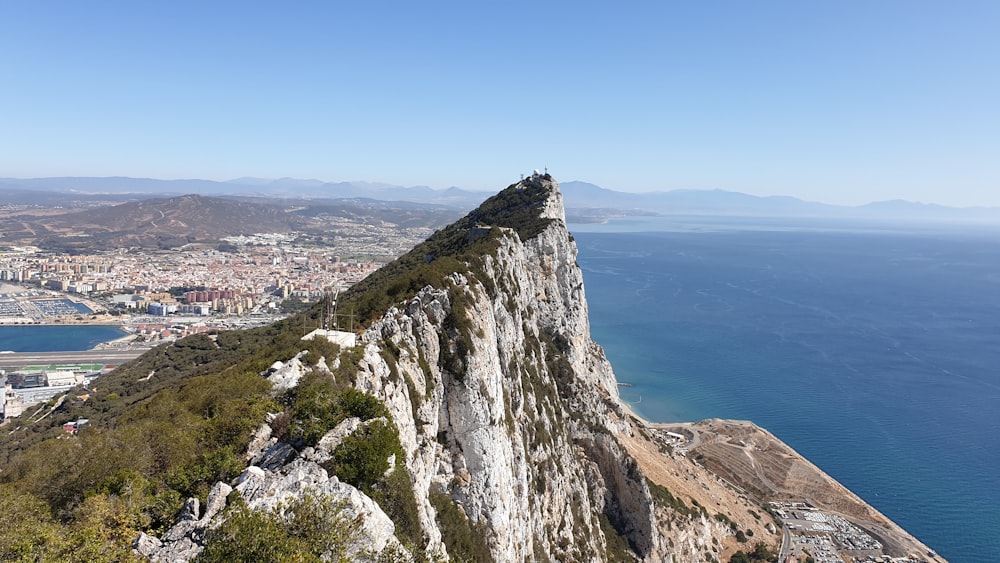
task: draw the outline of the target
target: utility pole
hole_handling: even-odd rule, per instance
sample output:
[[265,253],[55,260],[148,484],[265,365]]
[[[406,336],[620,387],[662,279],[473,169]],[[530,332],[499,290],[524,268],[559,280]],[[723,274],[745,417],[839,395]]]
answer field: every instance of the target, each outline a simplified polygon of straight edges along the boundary
[[339,293],[340,289],[338,285],[335,292],[333,307],[334,305],[333,313],[333,317],[334,329],[338,329],[337,316],[337,308],[339,304]]

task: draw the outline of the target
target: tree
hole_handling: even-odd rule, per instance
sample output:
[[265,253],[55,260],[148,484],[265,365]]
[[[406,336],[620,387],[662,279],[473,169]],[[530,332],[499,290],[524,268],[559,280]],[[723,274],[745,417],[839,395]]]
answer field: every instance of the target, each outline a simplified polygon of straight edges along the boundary
[[291,296],[281,301],[280,308],[283,313],[290,314],[306,310],[309,306],[309,304],[305,302],[300,298],[296,296]]
[[396,454],[397,460],[402,459],[402,448],[394,425],[388,424],[380,420],[375,420],[365,428],[358,430],[346,437],[342,443],[334,450],[331,465],[333,471],[341,480],[367,492],[376,483],[380,481],[389,468],[388,457]]
[[729,563],[755,563],[776,562],[778,558],[778,554],[773,551],[761,542],[757,542],[752,552],[746,553],[741,550],[736,552],[730,559]]

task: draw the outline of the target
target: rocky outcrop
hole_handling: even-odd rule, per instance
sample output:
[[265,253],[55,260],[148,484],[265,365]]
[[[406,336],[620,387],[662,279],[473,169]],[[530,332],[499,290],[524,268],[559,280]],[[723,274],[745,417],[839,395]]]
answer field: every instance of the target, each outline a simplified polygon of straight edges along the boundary
[[[406,304],[392,310],[364,334],[366,352],[358,387],[382,399],[390,408],[407,454],[407,466],[421,499],[434,487],[447,492],[472,520],[485,524],[495,559],[505,561],[533,560],[543,555],[564,561],[604,559],[607,541],[600,521],[605,518],[643,560],[660,560],[669,557],[669,549],[656,528],[652,497],[639,467],[617,443],[615,435],[630,432],[628,421],[619,404],[617,382],[601,348],[591,340],[582,273],[576,263],[577,250],[565,227],[561,195],[554,181],[537,177],[546,195],[539,205],[539,216],[550,220],[547,227],[530,239],[522,240],[514,229],[501,228],[495,252],[484,257],[481,267],[463,275],[453,275],[444,288],[425,288]],[[426,528],[434,528],[434,511],[428,502],[422,502],[421,513]],[[386,360],[385,348],[398,350],[398,356]]]
[[295,387],[305,372],[309,370],[311,366],[306,366],[302,363],[301,358],[301,353],[285,362],[277,361],[264,374],[272,383],[273,387],[276,392],[286,390]]
[[[582,273],[576,263],[577,249],[566,228],[561,192],[551,177],[535,175],[501,192],[468,217],[465,237],[490,241],[489,251],[466,263],[467,268],[422,289],[371,324],[361,337],[364,352],[354,385],[385,403],[398,430],[405,458],[397,461],[412,481],[427,553],[449,555],[432,495],[443,492],[482,532],[496,561],[598,561],[607,559],[609,546],[625,546],[640,560],[667,561],[711,543],[713,528],[702,513],[669,519],[666,532],[660,512],[672,509],[657,505],[644,473],[619,440],[632,435],[630,420],[620,406],[616,380],[602,349],[591,340]],[[253,509],[279,509],[283,501],[309,489],[343,499],[359,523],[359,541],[375,552],[387,547],[400,548],[390,520],[373,500],[329,474],[320,466],[337,443],[360,426],[356,419],[335,427],[317,447],[299,451],[259,430],[247,455],[251,465],[233,486]],[[190,554],[206,530],[221,518],[196,517],[197,505],[162,539],[140,538],[136,549],[155,560],[171,560],[181,549]],[[280,386],[293,386],[304,370],[299,357],[271,369]],[[518,218],[507,221],[503,214],[508,210]]]
[[221,523],[224,508],[231,502],[230,493],[236,492],[249,509],[279,513],[303,495],[326,498],[337,504],[342,519],[351,529],[343,556],[352,561],[375,559],[384,551],[405,555],[406,551],[395,536],[395,526],[377,503],[354,487],[328,474],[322,465],[345,436],[363,425],[357,418],[350,418],[331,430],[315,448],[307,448],[299,452],[287,444],[274,441],[267,449],[258,453],[232,486],[219,482],[209,494],[204,513],[200,515],[199,501],[195,498],[189,499],[173,527],[159,539],[143,534],[135,541],[134,550],[156,562],[188,561],[198,556],[204,548],[204,540],[207,532]]

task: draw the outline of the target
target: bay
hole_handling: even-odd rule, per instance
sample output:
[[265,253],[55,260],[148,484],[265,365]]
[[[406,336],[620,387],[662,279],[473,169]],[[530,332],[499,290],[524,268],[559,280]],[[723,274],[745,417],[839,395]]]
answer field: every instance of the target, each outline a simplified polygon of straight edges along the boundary
[[98,344],[123,337],[127,334],[116,326],[99,325],[20,325],[18,326],[0,326],[0,351],[27,352],[74,351],[89,350]]
[[795,225],[693,222],[678,224],[645,219],[640,232],[628,232],[629,224],[572,229],[579,248],[594,340],[603,345],[620,381],[634,385],[621,393],[643,417],[656,421],[690,421],[713,417],[751,420],[769,430],[952,562],[978,561],[1000,549],[1000,498],[1000,237],[991,231],[874,229],[851,225],[825,229]]

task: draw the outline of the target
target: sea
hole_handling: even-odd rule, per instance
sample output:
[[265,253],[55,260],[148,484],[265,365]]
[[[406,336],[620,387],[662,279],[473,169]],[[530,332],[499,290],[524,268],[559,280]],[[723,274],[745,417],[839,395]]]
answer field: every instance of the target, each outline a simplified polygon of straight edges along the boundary
[[603,346],[622,386],[621,395],[646,419],[667,422],[718,418],[750,420],[767,429],[951,562],[995,561],[1000,551],[1000,229],[843,221],[688,218],[635,218],[601,225],[569,225],[579,248],[578,262],[583,270],[593,338]]
[[[571,224],[584,276],[593,338],[603,346],[620,382],[622,398],[648,420],[667,422],[722,418],[751,420],[771,432],[953,563],[997,560],[1000,549],[1000,228],[837,221],[700,217],[618,219],[602,225]],[[30,352],[83,350],[123,335],[115,326],[0,326],[0,351]]]
[[127,335],[119,327],[103,325],[20,325],[18,326],[0,326],[0,351],[26,352],[73,351],[89,350],[100,343],[117,339]]

